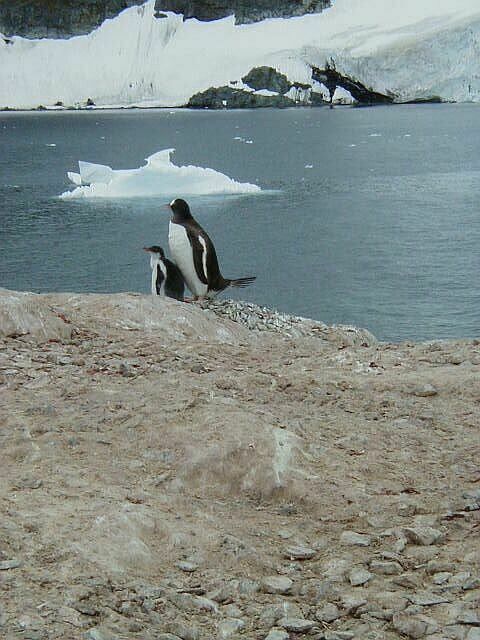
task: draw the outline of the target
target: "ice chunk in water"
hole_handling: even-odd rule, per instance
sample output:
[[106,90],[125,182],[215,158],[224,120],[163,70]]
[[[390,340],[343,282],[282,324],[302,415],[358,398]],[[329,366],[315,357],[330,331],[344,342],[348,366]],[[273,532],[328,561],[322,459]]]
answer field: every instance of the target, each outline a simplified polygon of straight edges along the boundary
[[95,197],[112,198],[162,195],[174,197],[178,194],[187,195],[234,194],[261,192],[260,187],[254,184],[238,182],[224,174],[209,168],[194,166],[176,166],[169,160],[174,149],[164,149],[148,157],[145,165],[137,169],[115,170],[106,165],[79,161],[79,173],[68,171],[67,176],[76,187],[73,191],[67,191],[61,194],[61,198]]

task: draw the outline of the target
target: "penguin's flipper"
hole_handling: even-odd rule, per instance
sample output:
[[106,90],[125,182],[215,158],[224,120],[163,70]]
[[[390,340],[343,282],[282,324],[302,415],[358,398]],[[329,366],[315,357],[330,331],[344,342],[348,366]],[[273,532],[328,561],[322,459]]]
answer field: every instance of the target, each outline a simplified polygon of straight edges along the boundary
[[191,245],[194,265],[196,273],[199,279],[203,284],[208,285],[207,262],[207,244],[204,235],[187,228],[187,235]]

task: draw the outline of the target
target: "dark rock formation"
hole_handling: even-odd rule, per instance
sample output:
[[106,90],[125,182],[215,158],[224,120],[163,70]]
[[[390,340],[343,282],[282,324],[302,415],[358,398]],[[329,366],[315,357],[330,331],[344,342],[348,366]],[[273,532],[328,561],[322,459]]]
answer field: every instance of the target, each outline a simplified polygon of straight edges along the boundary
[[263,96],[227,86],[221,87],[213,87],[192,96],[186,106],[190,108],[228,109],[245,108],[277,107],[288,107],[295,106],[295,102],[289,98],[283,95]]
[[[105,19],[114,17],[123,10],[131,6],[144,4],[145,0],[0,0],[0,32],[7,36],[18,35],[31,38],[63,38],[88,33],[100,25]],[[319,12],[330,5],[330,0],[231,0],[225,2],[220,0],[156,0],[156,17],[161,18],[164,11],[172,11],[183,14],[187,18],[195,17],[200,20],[208,21],[235,14],[238,23],[253,22],[272,17],[287,17]]]
[[63,38],[88,33],[100,25],[105,19],[114,17],[123,10],[133,5],[141,5],[146,0],[0,0],[0,32],[7,36],[16,35],[33,38]]
[[250,23],[273,17],[288,17],[320,12],[331,4],[330,0],[226,0],[169,0],[157,0],[157,4],[160,9],[182,13],[187,19],[192,17],[205,21],[213,20],[235,14],[237,23]]
[[330,101],[332,101],[337,85],[350,92],[354,100],[363,105],[386,104],[390,104],[394,102],[394,95],[386,95],[375,91],[371,88],[368,88],[359,81],[344,75],[340,73],[336,70],[334,60],[329,61],[322,70],[312,65],[312,79],[324,84],[330,92]]
[[259,90],[266,89],[280,94],[284,94],[288,92],[292,86],[285,75],[280,73],[272,67],[263,66],[253,68],[246,76],[242,77],[242,81],[247,85],[255,90]]

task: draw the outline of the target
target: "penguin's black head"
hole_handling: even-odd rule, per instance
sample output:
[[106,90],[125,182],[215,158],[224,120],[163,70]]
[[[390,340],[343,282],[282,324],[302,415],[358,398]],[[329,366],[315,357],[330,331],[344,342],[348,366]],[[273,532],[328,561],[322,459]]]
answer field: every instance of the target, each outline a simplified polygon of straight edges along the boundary
[[144,246],[144,250],[150,253],[154,254],[158,254],[161,259],[165,259],[165,255],[163,250],[160,246],[154,245],[155,246],[145,247]]
[[192,217],[188,203],[184,200],[180,198],[175,198],[169,205],[174,215],[177,220],[184,220]]

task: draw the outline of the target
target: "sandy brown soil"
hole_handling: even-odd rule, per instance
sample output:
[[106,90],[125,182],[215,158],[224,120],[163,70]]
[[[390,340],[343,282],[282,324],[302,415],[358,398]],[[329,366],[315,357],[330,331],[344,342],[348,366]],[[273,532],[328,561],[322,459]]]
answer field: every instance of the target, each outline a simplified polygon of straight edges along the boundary
[[480,341],[380,344],[367,335],[336,329],[296,338],[268,332],[259,333],[191,305],[131,295],[19,295],[0,290],[0,637],[7,639],[171,640],[324,638],[328,640],[414,638],[480,640]]

